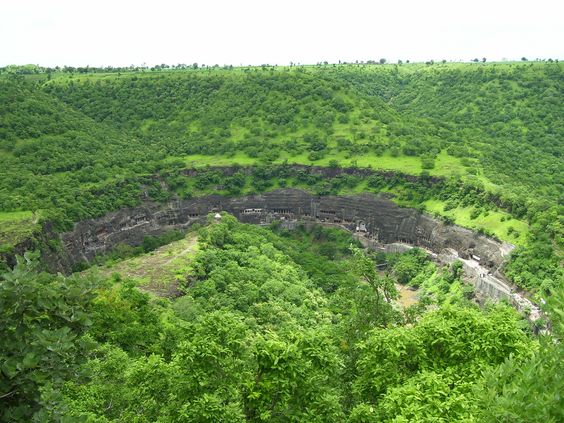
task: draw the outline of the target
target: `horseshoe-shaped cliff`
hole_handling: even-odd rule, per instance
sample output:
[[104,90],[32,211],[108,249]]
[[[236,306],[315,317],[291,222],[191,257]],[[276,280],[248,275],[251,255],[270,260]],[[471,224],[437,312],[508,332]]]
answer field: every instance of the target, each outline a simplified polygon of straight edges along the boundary
[[103,217],[77,223],[72,231],[60,235],[63,246],[58,269],[67,270],[80,261],[91,261],[96,255],[106,253],[119,243],[139,245],[147,234],[155,235],[171,229],[185,229],[197,222],[203,222],[210,212],[226,211],[243,222],[255,224],[267,224],[273,221],[283,221],[288,225],[298,222],[313,222],[338,225],[359,235],[366,246],[377,248],[412,246],[423,247],[444,263],[458,259],[463,262],[467,278],[482,296],[498,299],[506,298],[522,308],[532,308],[530,302],[512,291],[500,272],[502,266],[513,246],[495,240],[461,227],[449,224],[414,209],[400,207],[384,195],[363,194],[347,196],[317,196],[298,189],[279,189],[267,193],[238,197],[227,197],[216,195],[174,201],[167,204],[146,203],[141,206],[110,213]]

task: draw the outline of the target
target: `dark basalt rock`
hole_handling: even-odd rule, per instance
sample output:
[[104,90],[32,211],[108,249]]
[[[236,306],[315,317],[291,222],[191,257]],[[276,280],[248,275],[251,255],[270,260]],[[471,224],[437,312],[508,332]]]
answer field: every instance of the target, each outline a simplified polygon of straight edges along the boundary
[[450,225],[414,209],[402,208],[382,195],[364,194],[349,196],[317,196],[298,189],[280,189],[262,194],[240,197],[226,197],[215,195],[184,200],[176,200],[167,204],[146,203],[141,206],[110,213],[101,218],[84,221],[76,224],[73,231],[61,234],[63,252],[55,270],[67,272],[78,262],[91,260],[98,254],[106,253],[119,243],[139,245],[145,235],[155,235],[171,229],[184,229],[196,222],[203,222],[209,212],[225,211],[235,216],[243,222],[255,224],[266,224],[276,220],[294,220],[338,224],[349,230],[363,232],[376,243],[387,244],[397,242],[423,247],[438,254],[446,248],[454,249],[461,258],[477,257],[482,266],[494,270],[500,267],[509,248],[505,245],[461,227]]
[[514,304],[516,308],[528,314],[530,320],[535,322],[541,315],[540,309],[520,293],[514,291],[499,270],[513,248],[511,244],[501,243],[464,228],[449,224],[413,209],[400,207],[384,195],[362,194],[350,196],[317,196],[298,189],[281,189],[261,194],[238,197],[227,197],[215,195],[184,200],[175,200],[165,205],[147,202],[141,206],[110,213],[103,217],[77,223],[72,231],[60,234],[62,250],[54,261],[53,255],[44,258],[53,271],[69,272],[79,262],[90,262],[96,255],[107,253],[118,244],[140,245],[146,235],[156,235],[172,229],[186,229],[197,222],[204,223],[209,213],[224,211],[236,216],[240,221],[253,224],[268,224],[275,221],[282,221],[288,228],[300,222],[314,224],[337,225],[354,233],[368,248],[379,248],[385,251],[403,251],[414,246],[423,248],[435,256],[436,261],[447,263],[460,259],[463,264],[466,281],[474,286],[480,299],[505,299]]

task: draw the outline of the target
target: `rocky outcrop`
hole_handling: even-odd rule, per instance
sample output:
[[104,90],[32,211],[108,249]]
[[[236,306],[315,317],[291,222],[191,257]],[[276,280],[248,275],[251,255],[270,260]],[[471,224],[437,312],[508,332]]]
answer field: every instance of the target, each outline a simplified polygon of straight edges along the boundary
[[388,251],[401,251],[414,246],[422,247],[442,262],[462,261],[467,279],[483,297],[495,299],[506,299],[522,308],[531,309],[536,313],[537,308],[522,296],[516,295],[501,274],[500,269],[513,246],[499,242],[464,228],[449,224],[413,209],[400,207],[384,195],[362,194],[350,196],[317,196],[298,189],[281,189],[261,194],[238,197],[227,197],[216,195],[190,199],[173,201],[165,205],[147,202],[141,206],[110,213],[103,217],[77,223],[72,231],[61,234],[62,252],[56,262],[51,261],[54,270],[69,272],[76,263],[84,261],[89,262],[97,255],[107,253],[118,244],[140,245],[146,235],[156,235],[172,229],[186,229],[197,222],[203,223],[210,212],[226,211],[244,222],[254,224],[268,224],[275,221],[281,221],[290,226],[302,222],[336,225],[355,233],[367,247],[378,248]]
[[447,263],[451,263],[457,260],[461,262],[463,267],[466,283],[472,283],[481,300],[506,300],[517,309],[526,315],[531,322],[535,322],[543,316],[541,309],[509,284],[499,269],[493,272],[489,269],[482,266],[480,262],[472,258],[461,258],[456,250],[450,249],[445,249],[437,258],[439,262]]
[[98,254],[106,253],[119,243],[139,245],[147,234],[158,234],[171,229],[182,229],[204,219],[209,212],[226,211],[245,223],[264,224],[277,220],[295,220],[334,223],[352,231],[364,233],[375,242],[386,244],[397,242],[423,247],[437,253],[446,248],[454,249],[463,258],[474,258],[489,269],[498,269],[510,249],[507,244],[503,244],[461,227],[450,225],[414,209],[400,207],[384,195],[362,194],[351,196],[317,196],[298,189],[280,189],[262,194],[239,197],[227,197],[216,195],[190,199],[173,201],[165,205],[152,203],[146,203],[141,206],[110,213],[101,218],[83,221],[76,224],[73,231],[61,234],[65,259],[61,263],[62,269],[80,261],[90,261]]

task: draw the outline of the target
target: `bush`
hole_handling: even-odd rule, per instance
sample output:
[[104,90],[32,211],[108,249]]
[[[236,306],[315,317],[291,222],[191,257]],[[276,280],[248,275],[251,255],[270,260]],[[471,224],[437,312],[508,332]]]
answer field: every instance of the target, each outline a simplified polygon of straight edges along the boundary
[[475,219],[479,217],[481,213],[481,209],[477,208],[473,208],[473,209],[470,214],[470,219],[474,220]]
[[422,157],[421,162],[422,160],[422,168],[425,169],[433,169],[435,166],[435,159],[432,157]]
[[326,150],[313,150],[315,151],[310,151],[310,153],[308,155],[308,159],[311,161],[317,161],[325,157],[326,153],[327,153]]

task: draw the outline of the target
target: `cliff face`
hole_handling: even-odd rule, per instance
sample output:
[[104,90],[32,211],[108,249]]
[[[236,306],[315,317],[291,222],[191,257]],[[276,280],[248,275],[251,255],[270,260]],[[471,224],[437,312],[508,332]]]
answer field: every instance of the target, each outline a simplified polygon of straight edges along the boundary
[[57,270],[66,271],[76,262],[92,260],[95,255],[105,253],[119,243],[139,245],[145,235],[158,234],[171,229],[184,229],[196,222],[202,222],[209,212],[226,211],[245,223],[264,224],[276,220],[294,220],[338,224],[351,231],[363,233],[374,242],[384,244],[399,242],[426,248],[438,254],[446,248],[454,249],[460,257],[479,260],[481,266],[495,271],[503,262],[507,246],[463,228],[446,224],[414,209],[402,208],[383,196],[364,194],[352,196],[316,196],[301,190],[293,189],[282,189],[262,194],[232,198],[217,195],[171,202],[166,205],[147,203],[141,206],[108,214],[102,218],[84,221],[76,224],[73,231],[62,234],[63,254]]
[[76,224],[73,231],[61,234],[62,250],[57,259],[48,258],[53,270],[69,272],[76,263],[83,261],[91,261],[96,255],[106,253],[120,243],[138,246],[146,235],[156,235],[172,229],[185,229],[197,222],[204,223],[209,212],[225,211],[237,217],[240,221],[253,224],[266,224],[276,221],[281,221],[290,228],[300,222],[336,225],[355,233],[367,248],[379,248],[385,251],[403,251],[414,246],[424,248],[440,262],[449,263],[458,259],[462,261],[466,280],[473,284],[480,297],[497,300],[506,299],[519,309],[528,313],[531,320],[540,318],[540,310],[526,298],[513,291],[499,270],[513,246],[509,244],[501,243],[456,225],[450,225],[414,209],[401,208],[383,195],[363,194],[351,196],[316,196],[301,190],[293,189],[280,189],[262,194],[232,198],[217,195],[171,202],[165,205],[152,203],[108,214],[101,218],[84,221]]

